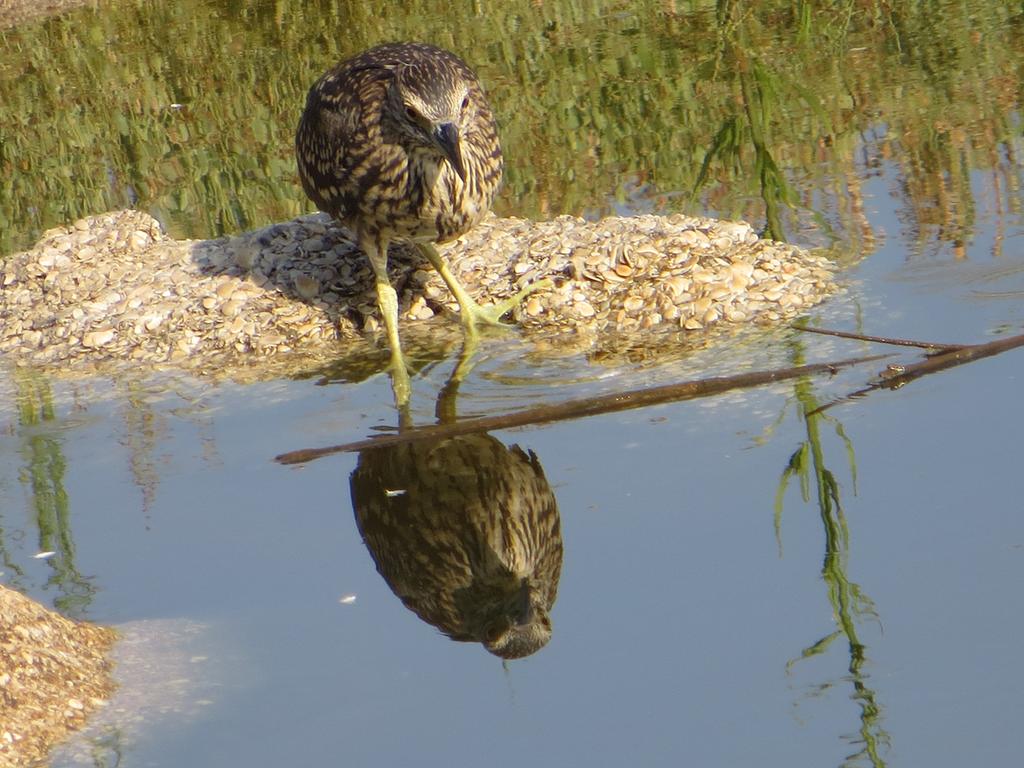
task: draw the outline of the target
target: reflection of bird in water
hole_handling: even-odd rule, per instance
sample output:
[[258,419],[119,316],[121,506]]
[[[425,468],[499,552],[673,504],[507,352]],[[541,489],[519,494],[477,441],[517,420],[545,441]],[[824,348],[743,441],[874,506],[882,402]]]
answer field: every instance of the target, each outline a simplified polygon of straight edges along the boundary
[[409,609],[456,641],[480,641],[491,653],[509,659],[532,655],[551,639],[550,610],[556,598],[563,553],[558,506],[536,456],[484,434],[404,443],[363,451],[350,481],[358,527],[381,575]]

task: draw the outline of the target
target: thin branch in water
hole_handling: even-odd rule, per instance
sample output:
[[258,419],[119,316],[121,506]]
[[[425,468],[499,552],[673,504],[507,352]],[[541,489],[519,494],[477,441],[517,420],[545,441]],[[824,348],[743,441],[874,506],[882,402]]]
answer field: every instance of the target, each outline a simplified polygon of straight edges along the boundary
[[1018,334],[1013,336],[984,343],[969,345],[934,345],[939,351],[931,354],[921,361],[906,365],[892,364],[878,374],[877,378],[867,386],[849,394],[845,397],[822,406],[808,415],[824,411],[838,404],[862,397],[879,389],[895,390],[920,377],[998,354],[1024,345],[1024,334]]
[[814,374],[835,374],[839,369],[882,359],[887,355],[874,355],[838,361],[712,378],[597,396],[536,407],[513,413],[407,429],[398,433],[374,437],[349,443],[313,449],[302,449],[278,455],[274,460],[283,464],[300,464],[340,452],[351,452],[425,439],[442,439],[464,435],[575,419],[660,404],[704,397],[732,390],[752,387]]
[[793,325],[793,328],[800,331],[883,344],[914,347],[941,352],[963,349],[970,345],[936,343],[897,338],[884,337],[861,334],[852,332]]

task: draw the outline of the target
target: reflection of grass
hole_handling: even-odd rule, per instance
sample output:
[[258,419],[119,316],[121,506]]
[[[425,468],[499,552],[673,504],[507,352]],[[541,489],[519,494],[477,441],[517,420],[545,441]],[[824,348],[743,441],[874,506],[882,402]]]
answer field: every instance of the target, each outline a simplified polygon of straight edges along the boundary
[[[417,36],[463,52],[480,72],[496,108],[508,159],[505,193],[498,211],[531,216],[610,210],[609,194],[621,196],[637,179],[675,205],[764,221],[777,237],[795,210],[828,216],[840,239],[856,240],[863,226],[857,182],[866,132],[884,125],[868,154],[891,159],[899,169],[898,194],[922,238],[932,233],[954,243],[968,238],[975,221],[970,172],[992,168],[991,183],[1011,191],[1021,182],[1012,160],[1021,140],[1012,117],[1022,83],[1020,8],[974,0],[956,4],[885,3],[878,0],[744,2],[739,0],[685,6],[649,0],[626,3],[510,1],[450,22],[453,5],[439,0],[410,0],[400,13],[380,14],[358,4],[316,0],[298,3],[121,0],[115,10],[88,10],[0,33],[0,100],[9,119],[0,122],[0,254],[24,243],[41,229],[94,212],[133,204],[156,213],[180,235],[207,236],[287,218],[309,208],[295,180],[291,138],[307,87],[330,62],[376,42]],[[814,191],[796,199],[792,187]],[[683,193],[700,189],[698,201]]]
[[68,497],[64,486],[65,462],[61,443],[47,428],[55,424],[55,413],[49,384],[43,377],[24,369],[18,369],[14,376],[17,392],[17,404],[22,445],[20,450],[24,463],[21,479],[31,490],[31,507],[38,534],[39,550],[56,552],[47,562],[53,571],[47,583],[56,586],[61,594],[54,601],[55,606],[66,614],[79,615],[91,600],[95,588],[78,571],[74,563],[75,549],[70,524]]
[[[719,0],[717,17],[722,39],[720,49],[722,58],[715,63],[715,73],[733,71],[739,87],[741,109],[730,115],[715,135],[701,165],[694,187],[695,195],[708,181],[712,165],[730,167],[737,175],[750,174],[743,161],[748,145],[754,153],[753,174],[759,185],[759,193],[764,205],[766,235],[777,240],[785,240],[780,207],[797,205],[798,198],[773,157],[772,125],[778,122],[776,113],[785,114],[787,105],[802,99],[806,106],[817,106],[816,98],[808,90],[793,83],[784,83],[781,70],[757,58],[758,48],[747,39],[748,26],[741,21],[748,15],[743,10],[744,3]],[[787,101],[786,90],[795,97]]]
[[[867,685],[867,675],[862,668],[867,660],[866,647],[859,638],[858,623],[865,618],[878,619],[873,603],[848,576],[849,530],[842,504],[840,482],[827,466],[822,431],[823,424],[831,424],[843,445],[854,486],[856,482],[856,461],[852,443],[839,422],[823,413],[813,413],[819,406],[809,378],[796,383],[795,393],[806,429],[806,438],[792,455],[781,477],[775,505],[776,531],[780,531],[783,497],[792,478],[799,479],[803,501],[817,503],[825,535],[825,553],[822,568],[822,576],[838,629],[820,638],[801,652],[800,660],[824,654],[840,638],[846,638],[849,659],[848,670],[853,689],[852,697],[860,707],[859,750],[847,758],[846,765],[855,765],[866,759],[873,766],[885,765],[879,750],[890,742],[888,735],[879,722],[881,714],[874,690]],[[791,668],[800,659],[789,662]]]
[[127,451],[130,472],[142,498],[142,508],[145,515],[149,515],[155,501],[160,478],[156,463],[156,449],[165,432],[165,426],[160,418],[158,411],[147,401],[147,392],[138,381],[126,379],[119,382],[123,397],[124,407],[121,414],[125,425],[122,441]]
[[762,234],[776,240],[785,240],[785,235],[781,217],[781,207],[797,204],[797,196],[773,157],[767,134],[774,94],[774,75],[757,62],[752,63],[753,77],[740,72],[739,76],[745,107],[742,119],[739,115],[730,116],[716,134],[702,163],[695,185],[695,194],[708,180],[711,165],[726,164],[739,172],[744,171],[742,159],[745,147],[749,144],[754,150],[754,174],[760,185],[760,194],[765,206],[766,226]]

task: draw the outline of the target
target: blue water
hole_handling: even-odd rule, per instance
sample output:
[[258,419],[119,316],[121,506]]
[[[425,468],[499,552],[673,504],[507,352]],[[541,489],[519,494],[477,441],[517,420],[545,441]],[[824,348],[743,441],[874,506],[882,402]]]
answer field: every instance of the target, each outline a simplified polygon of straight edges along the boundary
[[[135,454],[136,475],[153,478],[147,491],[132,475],[125,401],[106,383],[53,384],[58,393],[78,392],[78,405],[61,405],[50,435],[64,451],[77,567],[98,590],[86,610],[91,619],[114,624],[150,618],[184,618],[216,629],[201,668],[218,683],[200,718],[158,718],[128,736],[127,765],[460,764],[481,759],[498,766],[532,759],[543,765],[837,764],[863,749],[861,729],[889,764],[1010,764],[1020,747],[1019,586],[1024,569],[1024,523],[1018,498],[1020,353],[1011,352],[833,407],[820,427],[825,463],[836,477],[847,528],[841,571],[863,598],[849,613],[864,660],[852,675],[850,639],[841,632],[817,654],[800,654],[840,629],[822,572],[827,543],[818,503],[802,501],[795,477],[785,494],[776,538],[774,504],[781,475],[807,433],[790,384],[494,435],[536,451],[559,502],[566,549],[551,643],[536,655],[504,666],[479,645],[453,643],[401,605],[376,572],[354,524],[347,482],[357,457],[341,453],[297,468],[272,462],[279,452],[358,439],[393,419],[387,380],[379,376],[361,385],[315,386],[309,381],[207,386],[155,397],[152,448]],[[871,195],[873,224],[893,231],[877,254],[843,276],[849,290],[819,312],[822,325],[846,323],[859,306],[874,307],[864,331],[956,341],[985,340],[992,328],[1020,323],[1017,303],[976,297],[972,274],[1021,265],[1020,254],[990,259],[979,240],[962,262],[940,255],[920,267],[936,279],[907,280],[916,268],[887,213],[883,180]],[[784,365],[793,343],[805,346],[807,359],[833,359],[864,351],[860,343],[778,332],[776,346],[759,352],[764,364]],[[865,384],[882,363],[813,381],[814,396],[825,403]],[[27,528],[25,486],[9,475],[2,486],[5,530]],[[35,543],[27,536],[14,544],[29,592],[46,598],[47,563],[29,559]],[[487,366],[512,366],[499,345],[463,387],[467,404],[494,394]],[[741,369],[750,355],[711,349],[706,366]],[[417,380],[418,416],[429,422],[430,381]],[[10,427],[0,444],[5,468],[20,464]],[[1013,290],[1018,272],[985,282],[987,290]],[[835,432],[839,422],[853,450],[856,484],[847,445]],[[865,689],[877,713],[865,721]],[[605,376],[596,386],[615,387],[620,379]],[[683,379],[700,360],[680,365]]]
[[[1024,351],[1018,350],[845,402],[886,364],[877,362],[797,383],[492,434],[536,453],[558,501],[565,550],[551,642],[540,653],[505,665],[477,644],[453,642],[405,608],[379,576],[356,528],[348,485],[358,457],[342,453],[294,468],[272,461],[283,451],[358,440],[396,422],[387,378],[318,387],[313,379],[240,385],[157,376],[140,392],[124,381],[43,379],[55,398],[54,416],[33,427],[21,423],[6,369],[0,382],[0,581],[93,621],[166,638],[173,623],[204,628],[183,647],[183,667],[153,674],[179,686],[182,701],[122,676],[142,722],[121,718],[94,760],[63,753],[53,765],[112,765],[112,743],[122,766],[441,765],[894,765],[1015,765],[1024,747],[1020,638],[1024,633],[1024,510],[1020,501],[1021,389]],[[994,187],[990,173],[972,175],[976,220],[960,255],[934,230],[909,224],[893,164],[861,169],[866,216],[877,247],[839,275],[844,291],[811,314],[816,325],[939,342],[971,343],[1019,332],[1024,324],[1024,227],[1014,185]],[[535,366],[515,338],[489,344],[462,389],[459,412],[487,413],[632,387],[890,350],[901,363],[921,359],[916,353],[777,329],[670,363],[612,369],[578,358]],[[836,404],[819,420],[821,456],[839,497],[823,507],[812,475],[804,498],[796,475],[778,492],[792,457],[809,439],[800,401]],[[63,548],[40,535],[41,477],[67,493]],[[416,423],[428,424],[448,367],[413,380]],[[631,210],[658,210],[659,198],[641,198]],[[503,385],[495,371],[520,378],[520,385]],[[1007,159],[1000,167],[1018,181],[1020,170]],[[32,557],[43,549],[59,549],[51,560]],[[61,461],[41,465],[33,449]]]

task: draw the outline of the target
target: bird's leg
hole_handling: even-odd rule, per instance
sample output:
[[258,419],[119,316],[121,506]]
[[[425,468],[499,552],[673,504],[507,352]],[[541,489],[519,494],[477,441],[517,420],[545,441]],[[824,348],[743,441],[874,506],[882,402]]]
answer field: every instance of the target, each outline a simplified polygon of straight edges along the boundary
[[460,305],[460,317],[466,330],[471,333],[475,332],[477,324],[504,326],[500,318],[515,307],[526,297],[540,288],[550,287],[550,280],[540,280],[525,287],[514,296],[492,305],[481,306],[468,294],[453,274],[432,243],[419,243],[419,247],[424,255],[436,269]]
[[401,410],[408,407],[411,394],[411,384],[407,365],[402,351],[398,330],[398,303],[397,294],[390,282],[387,272],[387,243],[374,241],[366,237],[360,244],[371,264],[375,277],[378,305],[385,325],[391,356],[389,369],[396,406]]
[[440,424],[454,424],[457,420],[457,410],[456,405],[459,387],[475,366],[473,360],[479,340],[476,334],[466,334],[459,355],[458,361],[438,395],[435,406],[435,416]]

